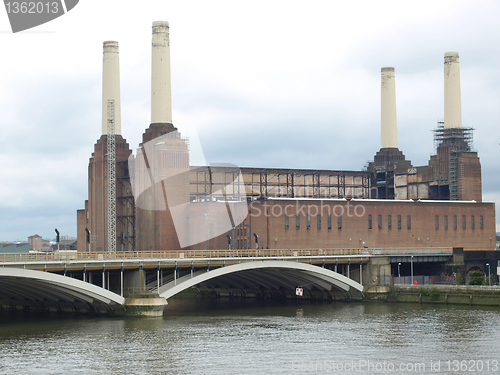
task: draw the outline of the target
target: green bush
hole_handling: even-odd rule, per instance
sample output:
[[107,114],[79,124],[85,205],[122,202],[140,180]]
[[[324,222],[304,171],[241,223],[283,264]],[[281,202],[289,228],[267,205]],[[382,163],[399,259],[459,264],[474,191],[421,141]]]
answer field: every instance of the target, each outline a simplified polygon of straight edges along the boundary
[[440,291],[437,287],[432,287],[429,293],[432,299],[437,299],[441,296],[441,292]]
[[469,280],[468,284],[471,285],[483,285],[484,281],[484,273],[480,270],[477,270],[469,272]]
[[419,290],[420,295],[425,296],[429,296],[433,299],[438,299],[441,295],[441,294],[440,290],[436,287],[434,287],[429,290],[427,288],[423,287],[422,286]]
[[393,286],[389,286],[388,291],[388,298],[392,298],[397,299],[397,298],[399,295],[399,289],[397,287]]
[[465,283],[465,278],[460,274],[462,273],[458,272],[456,274],[456,284],[459,285],[464,285]]

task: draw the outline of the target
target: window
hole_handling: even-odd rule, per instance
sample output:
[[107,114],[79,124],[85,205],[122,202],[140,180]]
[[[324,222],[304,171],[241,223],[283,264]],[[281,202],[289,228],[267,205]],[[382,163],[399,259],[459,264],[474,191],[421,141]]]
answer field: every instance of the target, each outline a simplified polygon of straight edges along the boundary
[[398,215],[398,229],[400,230],[402,227],[402,222],[401,215]]
[[462,215],[462,229],[465,230],[466,228],[466,216],[464,215]]
[[407,215],[407,229],[411,229],[411,215]]
[[475,227],[475,219],[474,215],[471,215],[471,229],[473,229],[474,231]]
[[368,215],[368,229],[372,229],[372,215]]
[[446,214],[444,217],[444,229],[447,230],[448,230],[448,217]]
[[296,217],[296,229],[300,229],[300,215],[297,214]]
[[338,217],[338,229],[342,229],[342,217],[340,214]]
[[391,230],[392,228],[392,216],[390,215],[388,215],[388,229]]
[[311,228],[311,218],[309,214],[308,214],[306,218],[306,226],[309,231]]
[[317,215],[317,228],[318,230],[321,229],[321,215]]
[[288,230],[289,228],[289,215],[285,214],[285,230]]
[[483,230],[484,228],[483,215],[480,215],[480,229]]
[[439,216],[437,215],[435,215],[435,229],[438,230],[439,228]]
[[327,222],[328,220],[328,229],[332,229],[332,221],[331,214],[329,214],[328,217]]
[[454,215],[453,220],[453,226],[454,228],[452,229],[457,230],[457,217],[458,216]]
[[382,215],[378,215],[378,228],[379,230],[382,229]]

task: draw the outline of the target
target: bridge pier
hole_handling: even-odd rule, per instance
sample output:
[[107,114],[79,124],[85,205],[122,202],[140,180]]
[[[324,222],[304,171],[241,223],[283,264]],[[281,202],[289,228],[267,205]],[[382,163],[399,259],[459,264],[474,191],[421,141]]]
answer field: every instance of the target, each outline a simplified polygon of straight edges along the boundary
[[[137,270],[129,271],[125,273],[121,270],[121,289],[122,297],[125,292],[126,297],[124,305],[126,310],[126,315],[133,316],[138,316],[159,317],[163,316],[163,310],[167,304],[167,300],[156,293],[146,291],[146,275],[142,266]],[[159,282],[159,269],[157,272],[158,284]]]
[[370,260],[369,269],[370,281],[365,285],[378,286],[391,285],[392,274],[391,273],[391,265],[388,258],[389,257],[381,256],[379,257],[372,257]]
[[138,293],[145,292],[145,272],[142,267],[137,270],[130,270],[123,274],[123,292],[125,297]]
[[126,315],[133,316],[161,317],[163,316],[163,311],[167,304],[168,304],[166,298],[161,297],[157,293],[146,292],[132,294],[126,299],[124,305],[126,309]]

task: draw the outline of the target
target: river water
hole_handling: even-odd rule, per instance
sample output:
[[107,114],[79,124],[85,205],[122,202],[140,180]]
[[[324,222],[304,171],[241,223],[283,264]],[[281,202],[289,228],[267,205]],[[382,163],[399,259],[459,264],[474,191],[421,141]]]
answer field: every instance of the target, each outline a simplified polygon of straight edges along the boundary
[[178,299],[170,301],[163,318],[126,318],[46,316],[4,313],[0,314],[0,374],[262,374],[353,373],[376,374],[454,374],[485,373],[500,374],[500,308],[484,307],[373,303],[300,303],[272,304],[268,303]]

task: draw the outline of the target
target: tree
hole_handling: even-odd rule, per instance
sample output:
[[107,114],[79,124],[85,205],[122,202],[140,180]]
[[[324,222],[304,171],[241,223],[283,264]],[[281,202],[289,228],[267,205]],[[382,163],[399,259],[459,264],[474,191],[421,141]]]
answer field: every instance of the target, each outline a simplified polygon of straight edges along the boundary
[[480,270],[477,270],[469,272],[469,285],[483,285],[484,281],[484,273]]

